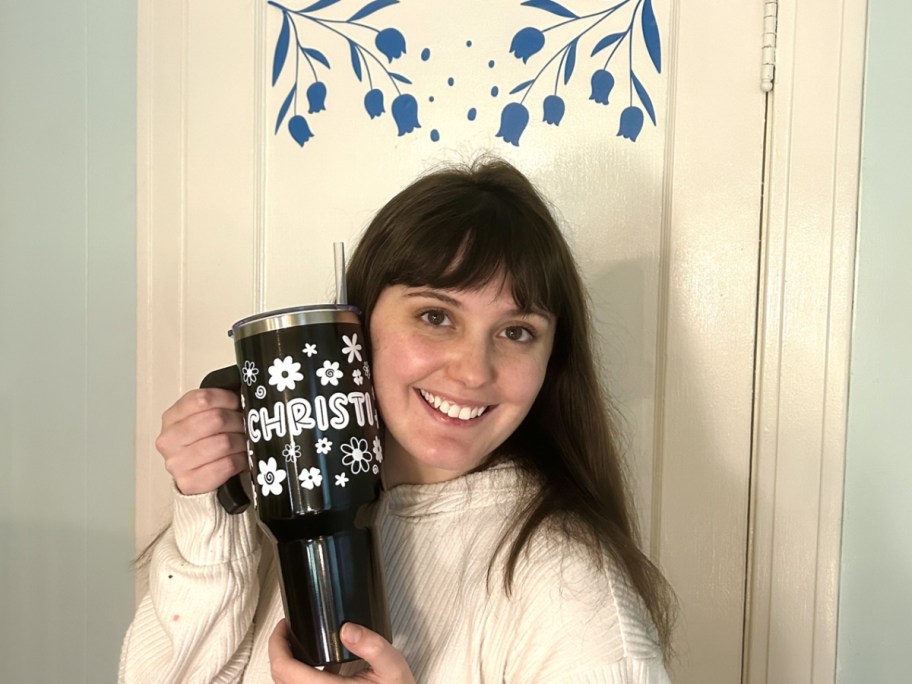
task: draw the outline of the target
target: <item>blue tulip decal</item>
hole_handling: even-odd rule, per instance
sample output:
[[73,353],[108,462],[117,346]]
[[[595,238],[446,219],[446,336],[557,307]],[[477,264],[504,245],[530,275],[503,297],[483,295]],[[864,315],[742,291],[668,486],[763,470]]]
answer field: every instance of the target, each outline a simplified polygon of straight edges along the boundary
[[543,32],[536,28],[530,27],[526,27],[517,32],[513,38],[511,43],[510,50],[518,59],[522,59],[523,63],[527,62],[528,58],[540,51],[545,43],[545,37]]
[[543,106],[544,115],[543,119],[546,123],[554,125],[559,125],[562,118],[565,112],[565,103],[558,95],[549,95],[544,99]]
[[364,96],[364,103],[365,109],[372,119],[379,116],[385,112],[383,93],[380,89],[372,89]]
[[620,118],[620,127],[617,135],[628,139],[635,142],[642,128],[644,121],[644,116],[642,110],[634,106],[629,106],[622,111]]
[[326,86],[323,82],[317,81],[309,86],[306,91],[306,97],[309,105],[308,112],[312,114],[325,110],[325,100],[327,92]]
[[388,59],[391,62],[406,53],[406,46],[405,39],[402,33],[393,28],[388,28],[380,31],[375,38],[375,45]]
[[591,94],[589,99],[601,104],[608,105],[610,93],[615,84],[615,80],[612,74],[606,70],[600,69],[593,73],[591,79]]
[[529,120],[529,113],[527,109],[523,104],[514,102],[506,105],[502,111],[500,128],[496,134],[497,137],[501,137],[504,141],[512,144],[518,147],[520,138]]
[[418,107],[416,99],[411,94],[399,94],[393,101],[391,107],[391,111],[398,128],[399,136],[406,134],[420,127],[417,116],[418,114]]
[[305,118],[300,115],[295,115],[289,120],[288,127],[290,133],[293,139],[302,147],[313,135]]

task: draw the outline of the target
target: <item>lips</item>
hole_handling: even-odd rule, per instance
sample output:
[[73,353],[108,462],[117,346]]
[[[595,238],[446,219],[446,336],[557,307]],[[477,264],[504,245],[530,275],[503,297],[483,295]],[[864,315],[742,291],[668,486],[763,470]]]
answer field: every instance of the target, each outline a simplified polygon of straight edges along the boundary
[[469,421],[482,415],[489,407],[484,405],[478,406],[468,406],[458,404],[450,400],[444,399],[422,389],[419,389],[420,394],[429,405],[439,412],[449,417],[465,421]]

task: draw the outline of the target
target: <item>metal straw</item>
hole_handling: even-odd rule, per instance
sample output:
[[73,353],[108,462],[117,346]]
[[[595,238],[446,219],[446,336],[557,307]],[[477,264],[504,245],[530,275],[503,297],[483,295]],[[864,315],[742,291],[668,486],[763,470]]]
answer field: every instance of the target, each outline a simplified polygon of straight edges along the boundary
[[345,265],[344,242],[334,242],[335,273],[336,281],[336,294],[337,304],[343,305],[347,304],[347,295],[345,271]]

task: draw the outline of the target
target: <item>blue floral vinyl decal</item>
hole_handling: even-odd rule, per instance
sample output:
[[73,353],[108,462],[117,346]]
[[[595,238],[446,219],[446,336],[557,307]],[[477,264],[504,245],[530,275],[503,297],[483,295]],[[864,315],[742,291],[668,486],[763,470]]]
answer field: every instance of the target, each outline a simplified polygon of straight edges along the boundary
[[[618,136],[635,141],[640,134],[644,123],[643,109],[655,126],[656,120],[654,106],[645,87],[634,71],[633,43],[638,36],[643,40],[647,53],[656,72],[661,73],[661,41],[651,0],[621,0],[606,9],[581,16],[556,0],[526,0],[520,4],[543,11],[562,19],[544,28],[526,26],[514,34],[508,51],[525,64],[548,47],[547,32],[570,25],[576,29],[571,39],[558,45],[532,78],[518,84],[510,91],[510,95],[523,94],[519,102],[510,102],[502,110],[500,127],[496,135],[516,146],[531,118],[525,101],[548,69],[556,60],[553,87],[542,99],[542,120],[549,125],[559,125],[566,111],[566,103],[559,93],[561,82],[566,86],[575,72],[581,40],[623,9],[633,7],[625,28],[604,34],[591,48],[589,56],[597,68],[591,72],[589,101],[607,106],[615,84],[615,75],[608,69],[618,50],[626,41],[628,90],[627,102],[618,118]],[[595,56],[611,48],[603,62]],[[639,16],[639,33],[634,30]],[[635,90],[638,104],[633,101]]]
[[[275,47],[272,66],[272,86],[276,85],[290,55],[294,57],[294,81],[279,110],[275,125],[276,135],[288,116],[287,131],[300,147],[317,134],[303,113],[305,105],[299,103],[300,86],[302,81],[301,60],[309,67],[311,81],[304,90],[307,115],[313,115],[326,110],[331,91],[327,81],[321,80],[317,67],[329,71],[332,67],[325,54],[316,47],[318,38],[340,39],[347,43],[352,71],[359,82],[367,81],[363,103],[366,114],[371,120],[386,113],[385,92],[393,96],[389,108],[399,135],[404,135],[420,127],[417,101],[413,95],[401,91],[399,84],[411,85],[411,81],[401,74],[392,71],[386,66],[406,53],[406,39],[399,30],[392,27],[378,28],[362,21],[389,6],[398,4],[399,0],[374,0],[362,6],[346,19],[329,18],[318,13],[340,2],[340,0],[318,0],[301,9],[293,9],[273,0],[267,2],[282,13],[282,23]],[[374,33],[372,49],[362,37]],[[381,82],[374,81],[378,71],[386,78]]]

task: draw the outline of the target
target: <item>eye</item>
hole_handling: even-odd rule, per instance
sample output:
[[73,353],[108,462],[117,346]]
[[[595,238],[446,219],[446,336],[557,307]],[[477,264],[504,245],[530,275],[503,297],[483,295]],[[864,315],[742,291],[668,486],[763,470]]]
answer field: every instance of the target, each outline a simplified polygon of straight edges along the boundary
[[509,340],[517,342],[530,342],[534,340],[535,336],[532,330],[528,328],[520,326],[510,326],[504,330],[503,335]]
[[449,320],[447,316],[443,311],[433,309],[425,311],[420,314],[420,318],[430,325],[437,327],[447,324]]

